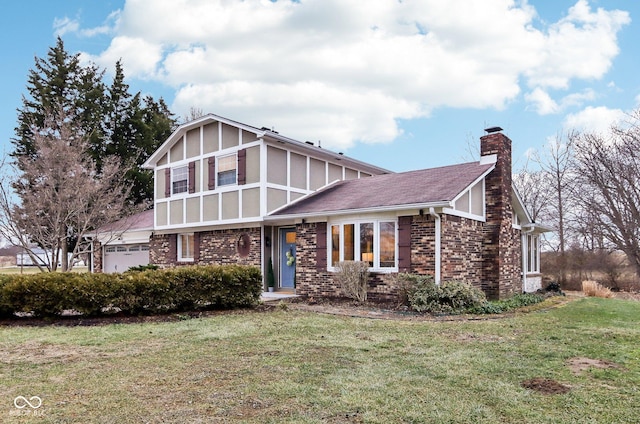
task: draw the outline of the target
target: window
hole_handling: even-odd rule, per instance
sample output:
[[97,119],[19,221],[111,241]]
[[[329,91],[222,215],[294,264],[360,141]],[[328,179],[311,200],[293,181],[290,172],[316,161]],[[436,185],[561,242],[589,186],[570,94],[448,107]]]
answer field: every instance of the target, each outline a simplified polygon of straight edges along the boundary
[[527,267],[527,273],[540,273],[539,260],[539,235],[527,235],[526,238]]
[[331,225],[330,239],[331,259],[330,267],[334,267],[338,262],[348,260],[356,260],[367,262],[372,269],[387,270],[393,270],[397,268],[397,225],[395,221],[372,220],[355,223],[344,223]]
[[226,156],[218,158],[217,172],[218,186],[236,184],[237,180],[237,160],[236,153],[232,155]]
[[178,261],[194,261],[194,236],[193,232],[188,234],[179,234],[177,240],[178,243],[177,250]]
[[188,179],[189,173],[188,166],[185,166],[172,169],[171,181],[172,189],[173,194],[183,193],[188,191]]

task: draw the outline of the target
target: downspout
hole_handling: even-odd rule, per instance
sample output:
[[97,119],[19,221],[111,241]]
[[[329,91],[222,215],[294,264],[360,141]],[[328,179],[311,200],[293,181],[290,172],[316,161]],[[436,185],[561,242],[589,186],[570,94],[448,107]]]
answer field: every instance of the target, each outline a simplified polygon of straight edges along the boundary
[[441,279],[441,217],[435,211],[433,207],[429,207],[429,214],[434,217],[435,223],[435,283],[439,286]]

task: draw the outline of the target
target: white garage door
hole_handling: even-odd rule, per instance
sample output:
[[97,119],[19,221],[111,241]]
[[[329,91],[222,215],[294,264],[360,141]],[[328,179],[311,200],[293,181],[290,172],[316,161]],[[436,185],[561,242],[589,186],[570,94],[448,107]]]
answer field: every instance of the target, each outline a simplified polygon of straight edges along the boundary
[[130,245],[107,246],[104,250],[104,257],[103,272],[108,273],[123,272],[134,266],[149,264],[149,244],[133,244]]

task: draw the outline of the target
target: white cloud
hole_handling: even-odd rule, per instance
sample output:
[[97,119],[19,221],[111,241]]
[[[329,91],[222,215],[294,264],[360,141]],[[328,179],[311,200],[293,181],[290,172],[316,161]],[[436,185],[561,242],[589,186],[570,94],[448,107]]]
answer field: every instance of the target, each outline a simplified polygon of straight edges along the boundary
[[53,24],[54,34],[61,37],[65,35],[66,33],[70,33],[77,32],[80,27],[78,20],[73,20],[67,17],[61,18],[55,18]]
[[158,80],[177,89],[173,109],[179,115],[186,115],[191,106],[259,125],[277,124],[283,134],[300,138],[317,137],[330,145],[347,147],[356,141],[385,142],[399,136],[397,120],[428,116],[432,110],[441,107],[502,109],[519,97],[523,84],[530,89],[525,97],[539,113],[556,113],[571,105],[581,105],[589,96],[588,92],[565,94],[561,100],[552,99],[549,89],[567,89],[571,80],[600,78],[605,74],[618,51],[616,36],[621,27],[630,21],[626,12],[592,10],[586,0],[579,0],[562,20],[537,30],[536,10],[524,0],[434,0],[410,1],[315,0],[289,1],[247,0],[128,0],[117,17],[116,34],[107,50],[93,60],[108,68],[121,57],[127,77]]
[[608,134],[612,126],[621,122],[628,118],[628,114],[622,110],[618,109],[611,109],[604,107],[588,107],[577,113],[567,115],[564,121],[564,127],[568,129],[574,129],[581,132],[591,132],[599,134]]
[[525,100],[530,103],[535,111],[541,115],[555,114],[563,111],[570,107],[580,107],[587,101],[595,100],[596,95],[594,91],[590,89],[586,89],[581,92],[572,93],[562,98],[558,101],[554,100],[548,93],[548,92],[537,86],[532,92],[525,94]]

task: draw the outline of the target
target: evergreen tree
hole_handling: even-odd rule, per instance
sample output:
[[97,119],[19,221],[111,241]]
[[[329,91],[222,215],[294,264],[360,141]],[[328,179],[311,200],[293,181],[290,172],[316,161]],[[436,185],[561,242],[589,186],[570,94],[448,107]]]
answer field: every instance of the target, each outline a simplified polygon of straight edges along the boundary
[[[103,164],[110,156],[118,158],[124,171],[123,177],[131,188],[128,192],[128,201],[132,204],[149,203],[153,198],[153,174],[139,167],[171,133],[176,125],[176,120],[162,99],[157,102],[150,96],[143,98],[139,93],[131,95],[120,60],[116,64],[112,83],[109,87],[103,82],[104,74],[95,64],[81,66],[78,55],[69,54],[65,49],[62,39],[58,38],[55,46],[50,49],[45,59],[35,57],[35,68],[30,70],[27,85],[28,96],[23,96],[22,107],[18,111],[18,123],[12,156],[17,159],[24,156],[32,157],[35,153],[34,146],[34,128],[43,128],[46,113],[62,113],[73,117],[72,128],[86,137],[89,154],[95,163],[97,171],[101,172]],[[58,116],[48,116],[50,122],[61,122]]]

